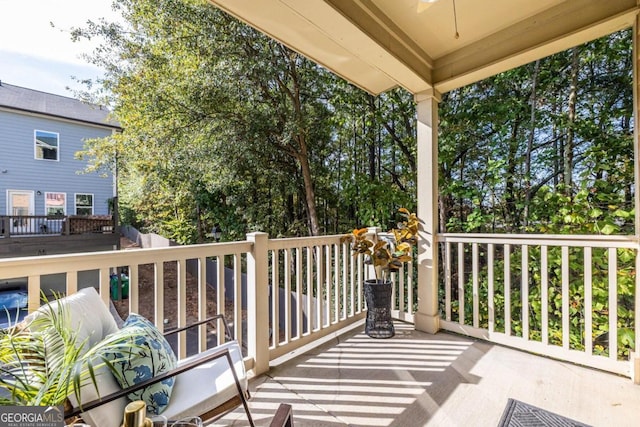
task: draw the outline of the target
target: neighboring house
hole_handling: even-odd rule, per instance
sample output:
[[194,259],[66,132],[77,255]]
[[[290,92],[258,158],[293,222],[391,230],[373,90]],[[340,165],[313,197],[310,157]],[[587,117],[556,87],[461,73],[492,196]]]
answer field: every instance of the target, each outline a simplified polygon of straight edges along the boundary
[[[116,195],[115,177],[96,173],[83,173],[87,163],[74,157],[76,152],[82,150],[87,139],[105,137],[120,130],[118,123],[112,121],[106,108],[85,103],[75,99],[11,85],[0,81],[0,239],[11,240],[21,237],[24,243],[27,237],[70,237],[63,235],[80,234],[77,230],[113,232],[115,227],[104,226],[106,220],[111,220],[110,204]],[[22,251],[11,250],[14,256],[67,252],[84,248],[71,244],[64,248],[60,246],[61,241],[57,240],[57,248],[38,247]],[[96,220],[90,229],[77,226],[79,221],[90,218]],[[93,247],[85,242],[86,250],[111,249],[113,245]],[[4,256],[0,240],[0,257]]]

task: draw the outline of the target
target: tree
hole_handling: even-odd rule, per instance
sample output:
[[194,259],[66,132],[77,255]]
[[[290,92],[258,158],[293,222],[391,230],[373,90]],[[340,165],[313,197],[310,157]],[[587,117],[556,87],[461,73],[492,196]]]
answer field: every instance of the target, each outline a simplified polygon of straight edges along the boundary
[[[165,0],[160,2],[145,0],[122,0],[113,3],[123,13],[129,28],[105,22],[93,23],[74,32],[75,37],[103,37],[105,42],[89,59],[109,70],[101,85],[111,92],[114,111],[125,131],[107,141],[93,141],[86,153],[106,162],[116,151],[120,160],[119,173],[124,186],[123,202],[128,203],[147,221],[148,228],[174,235],[178,233],[184,242],[202,239],[203,226],[193,228],[202,222],[202,212],[220,211],[220,205],[226,205],[226,213],[215,212],[227,218],[226,229],[245,223],[237,235],[257,227],[277,234],[299,232],[294,224],[304,217],[308,232],[315,235],[320,233],[315,190],[316,170],[324,172],[313,153],[332,141],[328,117],[327,93],[335,78],[325,70],[258,32],[242,24],[202,1]],[[273,218],[287,218],[289,223],[273,224]],[[215,193],[220,199],[210,200]]]
[[[613,221],[613,212],[629,211],[633,208],[632,135],[631,122],[633,105],[630,32],[626,30],[549,57],[446,94],[441,105],[440,141],[441,201],[444,207],[443,230],[456,231],[477,231],[545,232],[557,219],[554,214],[567,211],[565,232],[629,232],[628,216]],[[576,212],[583,190],[592,195],[590,209]],[[550,205],[552,199],[559,204]]]

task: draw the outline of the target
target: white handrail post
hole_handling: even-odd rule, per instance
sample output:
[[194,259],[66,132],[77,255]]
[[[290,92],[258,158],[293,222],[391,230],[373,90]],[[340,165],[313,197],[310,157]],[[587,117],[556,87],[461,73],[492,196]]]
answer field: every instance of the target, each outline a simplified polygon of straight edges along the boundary
[[247,340],[248,356],[254,359],[254,372],[256,376],[269,370],[269,312],[268,269],[268,233],[256,232],[247,235],[247,240],[253,243],[252,250],[247,254]]

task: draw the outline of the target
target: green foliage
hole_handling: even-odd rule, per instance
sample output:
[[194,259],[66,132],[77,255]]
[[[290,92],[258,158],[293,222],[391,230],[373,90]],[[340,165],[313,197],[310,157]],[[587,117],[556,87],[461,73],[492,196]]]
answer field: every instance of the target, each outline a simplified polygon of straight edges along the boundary
[[[393,213],[400,205],[415,211],[416,177],[415,108],[411,94],[398,88],[375,98],[351,86],[311,62],[199,0],[115,0],[114,5],[126,17],[127,29],[101,21],[74,32],[76,37],[101,37],[105,43],[88,59],[110,70],[100,86],[114,96],[110,102],[125,131],[108,139],[89,142],[84,155],[93,158],[92,168],[118,168],[121,210],[127,220],[183,243],[202,242],[214,223],[220,223],[226,240],[243,239],[246,232],[261,230],[277,237],[323,233],[342,233],[354,226],[394,227]],[[440,107],[439,163],[441,232],[582,234],[623,235],[635,232],[631,30],[625,30],[445,94]],[[603,337],[608,333],[608,283],[604,254],[593,251],[593,337],[584,337],[584,285],[580,283],[581,253],[571,253],[570,322],[572,348],[579,348],[588,339],[594,339],[596,352],[607,352]],[[541,267],[532,261],[528,275],[530,339],[541,339],[541,307],[549,305],[549,341],[559,343],[562,337],[561,256],[556,248],[549,248],[549,302],[541,301]],[[619,250],[618,307],[620,351],[631,348],[633,282],[631,276],[635,253]],[[512,334],[522,334],[518,247],[497,259],[494,275],[500,284],[504,260],[511,259],[512,289],[495,289],[496,311],[502,313],[509,294]],[[486,271],[482,271],[480,285],[482,324],[488,320]],[[530,259],[539,260],[538,248],[529,248]],[[463,278],[465,295],[471,295],[469,278]],[[472,304],[464,303],[466,320],[471,314]],[[505,319],[497,317],[496,328],[505,328]],[[575,110],[570,112],[569,99],[575,99]]]
[[[479,304],[479,327],[487,329],[489,320],[488,295],[488,269],[492,267],[494,278],[494,330],[505,333],[505,292],[509,295],[510,335],[523,336],[522,321],[522,291],[525,286],[528,294],[529,340],[542,341],[542,318],[543,306],[548,310],[548,342],[552,345],[563,346],[562,252],[560,247],[547,247],[548,271],[541,271],[542,261],[541,246],[528,246],[527,253],[528,283],[522,283],[522,247],[513,245],[510,253],[506,254],[499,249],[494,252],[494,262],[490,267],[487,263],[487,245],[480,245],[479,252],[478,300]],[[569,253],[568,275],[569,279],[567,300],[570,349],[585,350],[585,340],[590,340],[594,354],[609,356],[609,319],[611,315],[609,302],[610,286],[608,273],[609,259],[608,250],[593,248],[591,256],[592,280],[591,284],[592,302],[590,307],[585,305],[584,252],[583,248],[572,248]],[[617,263],[616,285],[615,289],[617,305],[618,351],[617,357],[621,360],[626,360],[635,347],[634,327],[635,263],[636,251],[628,249],[618,249],[616,253]],[[464,318],[466,324],[471,324],[473,317],[472,283],[469,271],[463,279]],[[458,321],[460,317],[459,295],[455,286],[452,304],[454,320]],[[510,287],[505,290],[504,266],[506,257],[510,257]],[[585,321],[588,310],[592,319],[592,336],[586,337]],[[469,266],[471,253],[469,244],[465,246],[463,263]],[[543,273],[546,274],[548,299],[542,300]],[[458,277],[456,271],[451,280],[457,284]],[[454,256],[454,264],[458,261]]]
[[[246,232],[263,230],[276,237],[341,232],[355,222],[387,224],[397,206],[415,206],[415,111],[411,95],[399,89],[374,99],[339,79],[322,68],[201,0],[114,0],[114,7],[121,12],[127,23],[122,27],[106,22],[93,22],[74,31],[74,37],[101,39],[104,43],[86,59],[109,70],[100,87],[113,96],[108,101],[125,132],[108,139],[89,141],[83,156],[92,159],[92,169],[114,168],[117,159],[120,205],[136,215],[123,217],[149,231],[161,232],[182,242],[201,242],[214,222],[222,225],[224,240],[243,238]],[[387,192],[390,187],[401,191]]]
[[91,384],[97,389],[95,370],[107,365],[100,356],[106,348],[112,351],[116,349],[126,355],[132,350],[132,345],[107,339],[86,350],[81,350],[86,343],[78,341],[76,331],[69,328],[69,315],[63,303],[53,306],[48,304],[42,314],[32,319],[0,331],[0,387],[3,391],[0,395],[0,405],[61,406],[72,392],[80,402],[80,385]]
[[[574,50],[563,52],[446,94],[441,105],[439,146],[441,204],[447,232],[496,232],[535,233],[540,232],[626,234],[633,230],[633,163],[633,117],[631,31],[625,30],[577,47],[577,65],[573,61]],[[567,103],[572,91],[577,101],[575,117],[570,123]],[[573,90],[567,75],[576,69],[577,85]],[[565,149],[570,149],[572,164],[564,166]],[[565,184],[567,174],[571,175],[571,186]]]
[[[631,235],[635,233],[633,158],[633,117],[631,32],[626,30],[449,93],[442,104],[440,146],[441,205],[446,232],[460,232],[613,235]],[[548,342],[553,345],[563,345],[563,310],[568,311],[569,348],[583,351],[586,342],[591,342],[594,354],[609,355],[610,292],[616,292],[618,359],[626,359],[635,346],[634,328],[635,262],[637,250],[617,249],[616,286],[613,290],[609,277],[609,252],[593,247],[591,256],[592,282],[592,306],[585,306],[584,249],[571,248],[569,255],[566,307],[563,307],[561,247],[549,247],[547,253],[548,271],[541,271],[541,247],[528,246],[527,283],[522,283],[522,247],[512,245],[510,254],[496,250],[493,266],[494,282],[494,326],[497,331],[506,332],[505,304],[509,296],[510,335],[523,335],[522,294],[525,289],[528,295],[529,340],[542,340],[542,308],[548,308]],[[470,245],[465,245],[463,263],[465,270],[462,285],[464,312],[459,301],[457,270],[452,271],[453,316],[471,323],[473,311]],[[488,327],[488,271],[486,245],[479,248],[479,321],[481,327]],[[573,91],[577,101],[575,117],[570,119],[567,100]],[[510,262],[510,288],[505,289],[504,265],[507,258]],[[548,301],[542,301],[542,275],[547,277]],[[592,316],[592,336],[585,336],[587,312]],[[577,86],[572,90],[567,74],[577,72]],[[570,165],[563,164],[568,146],[572,160]],[[571,183],[567,184],[565,174],[571,174]],[[454,253],[453,266],[459,261]]]

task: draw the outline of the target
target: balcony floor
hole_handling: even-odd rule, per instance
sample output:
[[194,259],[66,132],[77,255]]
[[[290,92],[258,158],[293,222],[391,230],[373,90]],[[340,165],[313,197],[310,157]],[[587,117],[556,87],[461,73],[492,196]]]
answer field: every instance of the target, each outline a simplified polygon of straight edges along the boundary
[[[268,374],[252,379],[250,408],[257,425],[267,425],[280,402],[292,403],[295,426],[497,426],[508,399],[513,398],[593,426],[638,426],[640,422],[640,386],[633,385],[630,379],[561,362],[492,344],[447,333],[432,335],[415,331],[412,325],[396,323],[396,337],[385,340],[378,340],[367,337],[361,324],[347,332],[329,339],[322,345],[272,366]],[[247,426],[246,418],[241,408],[214,422],[213,426]]]

